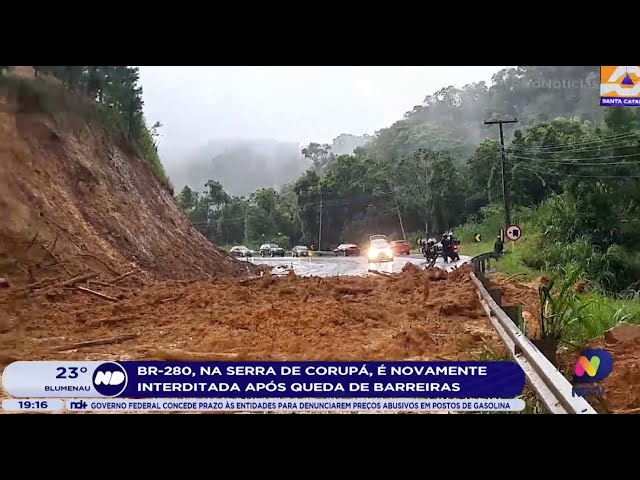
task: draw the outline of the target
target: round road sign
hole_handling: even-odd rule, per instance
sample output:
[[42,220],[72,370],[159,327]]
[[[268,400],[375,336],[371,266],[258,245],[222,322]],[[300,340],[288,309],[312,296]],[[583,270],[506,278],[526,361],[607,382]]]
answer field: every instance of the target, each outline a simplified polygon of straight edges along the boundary
[[522,233],[521,228],[517,225],[509,225],[506,230],[506,238],[512,241],[516,241],[520,238]]

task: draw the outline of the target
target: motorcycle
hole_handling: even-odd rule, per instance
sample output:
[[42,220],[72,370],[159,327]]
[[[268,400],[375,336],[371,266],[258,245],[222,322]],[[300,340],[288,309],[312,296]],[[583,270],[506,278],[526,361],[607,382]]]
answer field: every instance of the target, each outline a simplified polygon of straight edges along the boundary
[[454,243],[452,246],[453,256],[451,257],[453,261],[460,261],[459,250],[459,245],[458,243]]
[[422,248],[422,252],[425,259],[429,262],[435,261],[440,254],[438,247],[438,245],[435,241],[430,239],[430,240],[423,244]]

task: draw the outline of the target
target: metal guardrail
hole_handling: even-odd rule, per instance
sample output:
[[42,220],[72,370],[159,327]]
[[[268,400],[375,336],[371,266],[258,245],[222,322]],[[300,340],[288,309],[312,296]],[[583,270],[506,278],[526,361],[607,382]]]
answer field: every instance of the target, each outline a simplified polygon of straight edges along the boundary
[[489,284],[485,276],[486,269],[490,261],[495,258],[494,253],[488,253],[472,258],[471,262],[473,266],[474,272],[470,274],[477,288],[481,303],[498,334],[507,347],[511,355],[524,371],[538,397],[550,413],[557,414],[596,414],[596,412],[583,397],[573,397],[573,389],[570,383],[525,335],[502,309],[488,291]]

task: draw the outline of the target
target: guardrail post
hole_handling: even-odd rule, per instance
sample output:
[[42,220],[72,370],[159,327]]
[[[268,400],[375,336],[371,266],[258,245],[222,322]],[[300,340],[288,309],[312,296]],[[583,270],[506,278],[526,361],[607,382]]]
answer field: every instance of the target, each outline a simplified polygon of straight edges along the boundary
[[526,335],[526,325],[522,316],[522,305],[518,305],[514,306],[503,306],[501,307],[504,311],[511,319],[522,332]]
[[488,288],[487,290],[490,296],[491,296],[498,306],[501,306],[501,292],[499,289],[495,288]]

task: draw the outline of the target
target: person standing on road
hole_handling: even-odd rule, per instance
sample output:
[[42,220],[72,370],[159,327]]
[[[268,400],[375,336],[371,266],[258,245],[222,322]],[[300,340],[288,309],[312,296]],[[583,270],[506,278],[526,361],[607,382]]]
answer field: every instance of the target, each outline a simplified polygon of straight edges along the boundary
[[497,260],[502,254],[504,249],[504,243],[501,237],[502,236],[497,236],[496,240],[494,244],[494,256]]
[[442,248],[443,257],[446,263],[448,263],[454,259],[453,249],[451,236],[447,232],[442,238],[441,242]]

